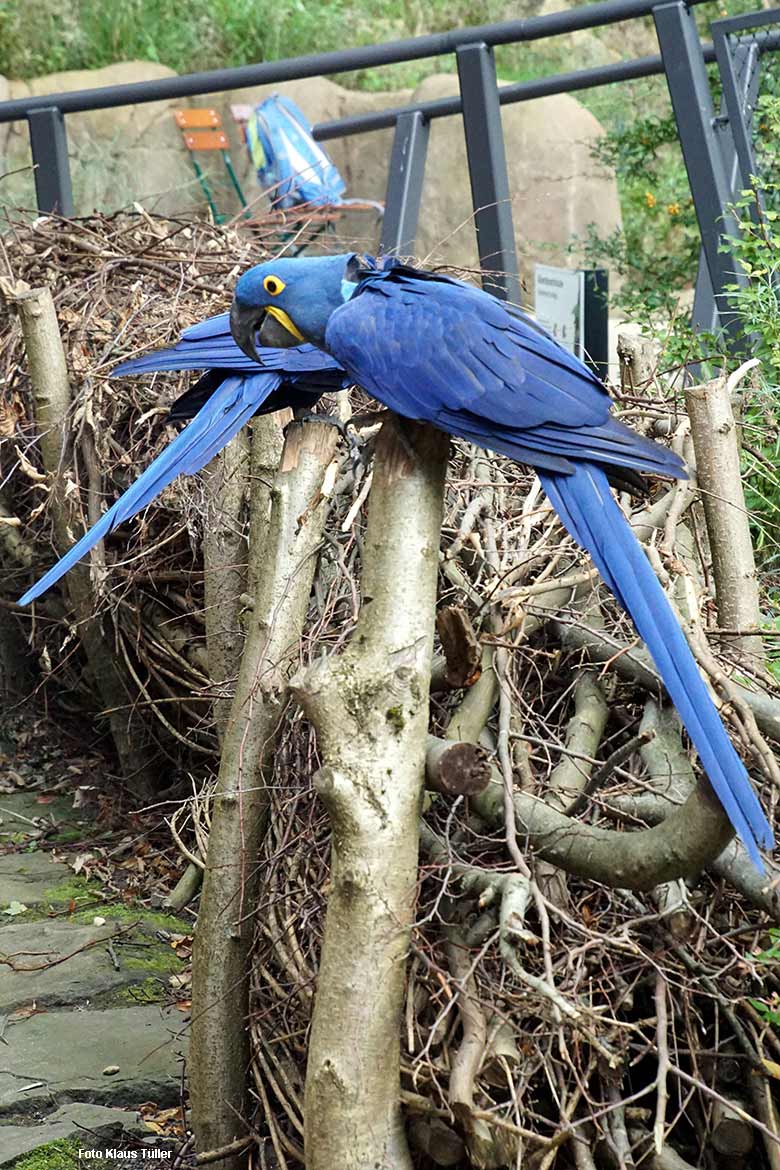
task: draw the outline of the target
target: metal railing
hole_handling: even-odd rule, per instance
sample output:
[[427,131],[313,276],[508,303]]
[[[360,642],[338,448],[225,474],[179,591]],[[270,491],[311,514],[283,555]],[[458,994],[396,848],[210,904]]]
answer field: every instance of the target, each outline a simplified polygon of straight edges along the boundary
[[[517,301],[520,294],[508,178],[500,116],[500,105],[666,73],[701,233],[703,251],[722,326],[733,326],[722,291],[734,280],[734,264],[723,248],[724,236],[735,229],[728,217],[729,196],[717,134],[722,132],[713,108],[705,65],[715,59],[715,47],[701,44],[690,7],[704,0],[604,0],[561,12],[411,38],[405,40],[235,68],[73,92],[53,94],[0,103],[0,123],[28,119],[39,210],[74,214],[65,125],[66,114],[166,99],[179,98],[398,63],[456,53],[461,96],[323,123],[314,128],[320,141],[394,126],[381,245],[385,251],[409,252],[413,249],[421,198],[430,120],[459,113],[463,117],[478,250],[486,285],[497,294]],[[497,86],[493,46],[529,42],[650,15],[654,17],[661,54],[502,87]]]
[[[481,42],[489,46],[526,42],[615,23],[651,14],[658,0],[602,0],[565,11],[523,19],[469,27],[379,44],[261,63],[253,65],[120,85],[31,97],[0,103],[0,124],[26,117],[29,111],[57,107],[64,113],[82,112],[150,101],[187,97],[316,76],[324,76],[451,54],[463,45]],[[705,0],[691,0],[695,5]]]

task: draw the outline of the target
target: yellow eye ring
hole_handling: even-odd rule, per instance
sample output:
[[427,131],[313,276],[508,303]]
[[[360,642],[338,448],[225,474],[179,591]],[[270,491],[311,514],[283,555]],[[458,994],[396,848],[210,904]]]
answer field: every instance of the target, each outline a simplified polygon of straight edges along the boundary
[[278,295],[283,291],[286,286],[284,282],[279,278],[273,275],[269,275],[264,278],[263,285],[265,291],[274,296]]

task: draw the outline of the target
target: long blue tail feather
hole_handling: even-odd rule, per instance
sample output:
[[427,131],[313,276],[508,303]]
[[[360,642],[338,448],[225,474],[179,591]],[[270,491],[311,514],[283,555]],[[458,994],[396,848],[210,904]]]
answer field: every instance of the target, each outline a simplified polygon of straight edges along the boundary
[[688,643],[648,559],[613,496],[603,469],[595,465],[581,464],[572,475],[539,474],[544,487],[567,530],[590,555],[603,578],[632,619],[656,664],[667,690],[700,757],[715,792],[755,865],[763,871],[759,847],[770,848],[773,842],[772,832],[744,767],[731,742],[699,672]]
[[123,522],[137,514],[180,474],[194,474],[206,465],[240,430],[263,402],[281,384],[281,376],[275,373],[261,372],[250,376],[229,375],[189,423],[87,533],[34,585],[20,598],[19,605],[26,605],[40,596],[58,580],[105,536]]

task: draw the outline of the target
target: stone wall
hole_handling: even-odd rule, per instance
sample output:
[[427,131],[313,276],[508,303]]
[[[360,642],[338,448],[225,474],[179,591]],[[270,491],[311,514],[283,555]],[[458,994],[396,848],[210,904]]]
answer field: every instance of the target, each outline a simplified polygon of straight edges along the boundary
[[[202,207],[202,201],[170,110],[183,103],[157,102],[67,116],[66,121],[76,211],[85,215],[95,210],[110,212],[132,204],[136,200],[162,213]],[[72,71],[49,75],[26,82],[8,82],[11,99],[175,76],[174,70],[153,62],[131,61],[92,71]],[[0,127],[0,169],[0,173],[31,167],[26,123]],[[0,182],[0,202],[34,207],[34,184],[31,169]]]
[[[290,95],[313,123],[456,94],[457,77],[443,74],[428,77],[414,90],[379,93],[348,90],[323,77],[202,97],[191,103],[161,102],[68,116],[67,124],[77,211],[112,211],[136,202],[163,213],[204,213],[205,204],[171,112],[183,103],[218,107],[232,143],[232,155],[247,197],[258,194],[245,150],[229,112],[231,103],[255,104],[275,88]],[[615,176],[594,165],[589,148],[603,131],[597,121],[574,97],[560,95],[502,108],[519,258],[527,284],[533,261],[565,262],[567,244],[576,236],[584,236],[591,222],[605,235],[621,224]],[[417,253],[433,261],[471,267],[477,262],[462,126],[458,118],[436,119],[432,126]],[[384,130],[334,141],[326,145],[348,184],[348,195],[370,199],[383,199],[392,133]],[[55,74],[28,82],[0,81],[0,99],[116,84],[169,76],[173,71],[159,64],[133,61],[98,70]],[[25,124],[0,127],[0,176],[0,204],[34,207],[34,192]],[[376,245],[379,230],[372,215],[351,214],[341,235],[347,244],[370,249]],[[220,209],[234,213],[239,207],[226,183],[218,156],[210,159]]]

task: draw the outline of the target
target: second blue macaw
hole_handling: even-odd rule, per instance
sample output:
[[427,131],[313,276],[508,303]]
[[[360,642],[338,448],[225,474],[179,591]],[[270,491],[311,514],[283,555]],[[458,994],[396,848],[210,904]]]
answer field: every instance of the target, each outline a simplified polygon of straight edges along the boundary
[[472,286],[390,260],[380,264],[355,254],[327,257],[282,258],[251,268],[237,283],[230,319],[234,339],[249,357],[256,356],[255,331],[270,317],[296,341],[312,343],[336,360],[350,378],[399,415],[429,424],[534,467],[565,528],[586,551],[645,641],[719,799],[754,863],[761,869],[759,847],[770,848],[773,835],[743,764],[728,736],[661,585],[610,489],[610,477],[628,483],[645,474],[685,478],[685,464],[670,450],[637,434],[612,415],[609,394],[594,374],[521,311]]

